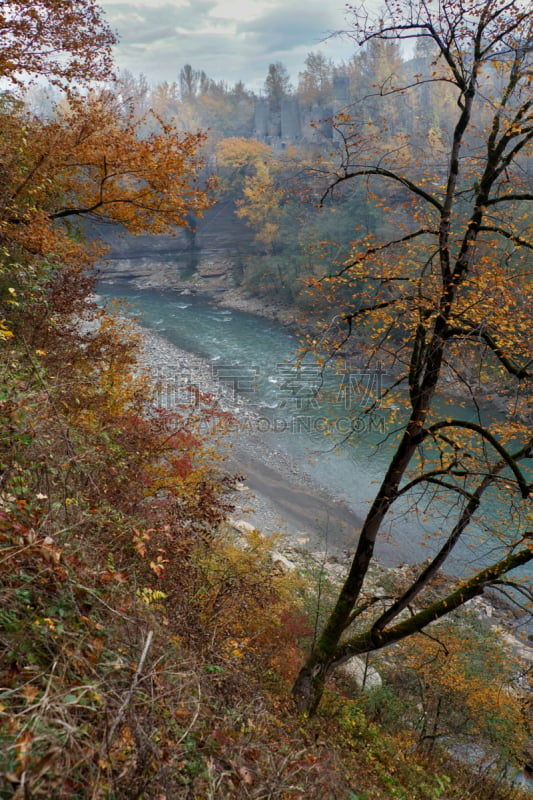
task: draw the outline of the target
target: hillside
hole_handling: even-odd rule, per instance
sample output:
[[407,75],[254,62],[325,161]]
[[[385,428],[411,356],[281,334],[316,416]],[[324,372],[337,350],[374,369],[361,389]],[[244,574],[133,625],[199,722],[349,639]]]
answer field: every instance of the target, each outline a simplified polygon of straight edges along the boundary
[[[238,84],[232,90],[185,65],[178,83],[149,88],[145,80],[113,74],[114,34],[95,0],[0,2],[0,603],[0,800],[520,800],[532,794],[532,653],[506,630],[510,614],[531,615],[532,404],[531,301],[532,11],[520,0],[443,0],[444,14],[427,4],[387,3],[387,17],[351,14],[351,34],[362,46],[346,66],[308,57],[295,102],[282,63],[269,65],[266,105]],[[384,407],[390,426],[374,445],[392,444],[360,520],[267,449],[257,431],[237,440],[236,413],[253,423],[254,409],[230,403],[189,375],[206,367],[183,352],[170,354],[185,374],[177,402],[163,403],[157,368],[168,344],[142,332],[117,300],[99,304],[94,292],[110,244],[113,266],[106,278],[201,292],[267,314],[301,331],[301,353],[292,363],[297,410],[308,354],[321,382],[329,368],[343,381],[331,397],[353,426],[362,373],[386,355],[391,381],[365,389],[366,413]],[[386,570],[378,561],[379,540],[390,535],[399,518],[428,558]],[[323,553],[310,523],[316,507],[352,529],[353,553]],[[332,99],[338,116],[311,129],[313,108]],[[465,544],[469,568],[453,576],[448,557]],[[471,413],[450,407],[449,385],[460,386]],[[288,129],[300,140],[299,106],[305,108],[306,142],[282,141]],[[490,418],[481,407],[493,394],[506,400]],[[416,39],[415,60],[402,58],[402,39]],[[279,536],[282,505],[294,528]],[[154,277],[153,252],[162,267]]]
[[2,797],[261,798],[509,798],[518,796],[500,778],[454,762],[441,751],[417,750],[415,731],[388,687],[367,695],[355,692],[343,678],[334,684],[315,718],[303,719],[292,706],[288,691],[313,628],[317,602],[315,569],[310,562],[302,574],[279,571],[270,554],[279,544],[251,531],[237,532],[224,522],[234,502],[233,486],[216,457],[216,443],[197,434],[201,417],[220,413],[208,405],[190,418],[149,409],[150,383],[136,367],[138,333],[87,303],[77,281],[78,311],[74,317],[61,301],[63,287],[52,280],[45,291],[54,300],[47,312],[55,318],[53,329],[42,323],[42,307],[16,311],[10,325],[25,335],[4,338],[1,528],[2,664],[1,726],[3,734]]

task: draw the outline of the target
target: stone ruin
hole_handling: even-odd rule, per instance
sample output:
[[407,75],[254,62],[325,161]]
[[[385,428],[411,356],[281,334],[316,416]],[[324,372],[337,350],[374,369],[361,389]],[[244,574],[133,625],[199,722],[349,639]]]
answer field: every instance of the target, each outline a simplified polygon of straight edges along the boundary
[[328,139],[334,140],[334,130],[330,121],[333,116],[349,104],[349,77],[342,75],[338,75],[333,77],[333,93],[327,101],[303,108],[297,96],[289,95],[282,98],[280,111],[273,111],[267,98],[260,97],[255,101],[253,137],[270,145],[275,151],[279,151],[292,144],[310,144]]

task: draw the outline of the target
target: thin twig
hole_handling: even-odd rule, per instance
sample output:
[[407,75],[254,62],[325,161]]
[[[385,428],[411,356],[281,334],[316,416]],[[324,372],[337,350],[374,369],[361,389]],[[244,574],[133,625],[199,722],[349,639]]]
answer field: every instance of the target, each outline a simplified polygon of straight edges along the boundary
[[131,684],[127,694],[117,714],[108,734],[104,740],[100,749],[100,754],[98,768],[98,773],[95,782],[91,800],[96,800],[98,792],[99,778],[102,770],[101,763],[103,760],[104,750],[109,750],[109,746],[112,740],[118,726],[122,720],[135,690],[142,672],[148,651],[151,645],[153,635],[153,631],[149,631]]
[[153,638],[153,631],[149,631],[134,677],[125,699],[122,704],[118,712],[107,737],[106,738],[106,743],[108,747],[116,730],[124,715],[126,709],[130,702],[143,669],[144,663]]

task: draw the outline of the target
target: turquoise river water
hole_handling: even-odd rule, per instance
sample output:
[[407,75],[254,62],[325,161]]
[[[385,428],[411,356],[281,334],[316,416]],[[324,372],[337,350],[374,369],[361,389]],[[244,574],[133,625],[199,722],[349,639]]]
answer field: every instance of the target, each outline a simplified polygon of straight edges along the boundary
[[[398,419],[379,404],[370,414],[370,409],[386,385],[388,376],[376,364],[363,371],[347,363],[334,375],[324,378],[313,359],[307,357],[299,369],[295,364],[298,342],[295,336],[268,320],[240,312],[221,309],[203,300],[169,291],[133,290],[126,284],[102,284],[97,289],[102,297],[122,297],[130,303],[129,311],[139,322],[186,351],[202,357],[214,376],[253,406],[260,418],[254,422],[268,447],[282,451],[297,463],[300,470],[362,517],[384,472],[394,442]],[[398,561],[415,561],[428,557],[438,545],[437,531],[450,529],[449,514],[455,510],[430,501],[430,495],[421,495],[415,504],[397,505],[382,534],[398,545]],[[494,557],[496,542],[486,531],[487,516],[472,527],[448,564],[449,572],[467,572],[469,565]],[[477,419],[477,410],[455,403],[447,408],[446,415]],[[495,499],[489,506],[488,516],[495,521],[502,510]]]

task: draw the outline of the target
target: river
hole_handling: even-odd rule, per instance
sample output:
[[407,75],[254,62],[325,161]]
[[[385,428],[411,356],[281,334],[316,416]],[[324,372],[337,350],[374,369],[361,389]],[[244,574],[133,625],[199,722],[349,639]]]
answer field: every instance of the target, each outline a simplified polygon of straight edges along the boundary
[[[129,311],[142,325],[152,329],[175,345],[206,360],[215,378],[222,382],[256,410],[258,417],[255,422],[266,445],[287,455],[317,484],[341,501],[359,517],[363,517],[382,477],[396,437],[398,409],[386,409],[380,406],[379,397],[388,379],[377,364],[365,371],[348,365],[325,380],[315,361],[307,356],[300,368],[295,367],[298,340],[281,327],[265,319],[241,312],[217,308],[205,300],[169,291],[131,289],[127,284],[108,284],[101,282],[98,291],[104,297],[123,297],[129,304]],[[429,557],[439,544],[436,533],[449,527],[445,517],[450,512],[425,498],[412,509],[398,503],[382,532],[380,558],[391,564],[401,561],[413,562]],[[478,565],[494,555],[494,541],[487,540],[483,525],[473,525],[446,566],[450,573],[466,573],[470,563]],[[476,419],[476,411],[455,403],[447,408],[446,414]],[[497,516],[503,510],[494,502],[489,514]],[[177,382],[186,380],[187,376],[173,376]],[[354,541],[346,541],[346,546],[352,549]],[[377,407],[370,411],[377,399]]]

